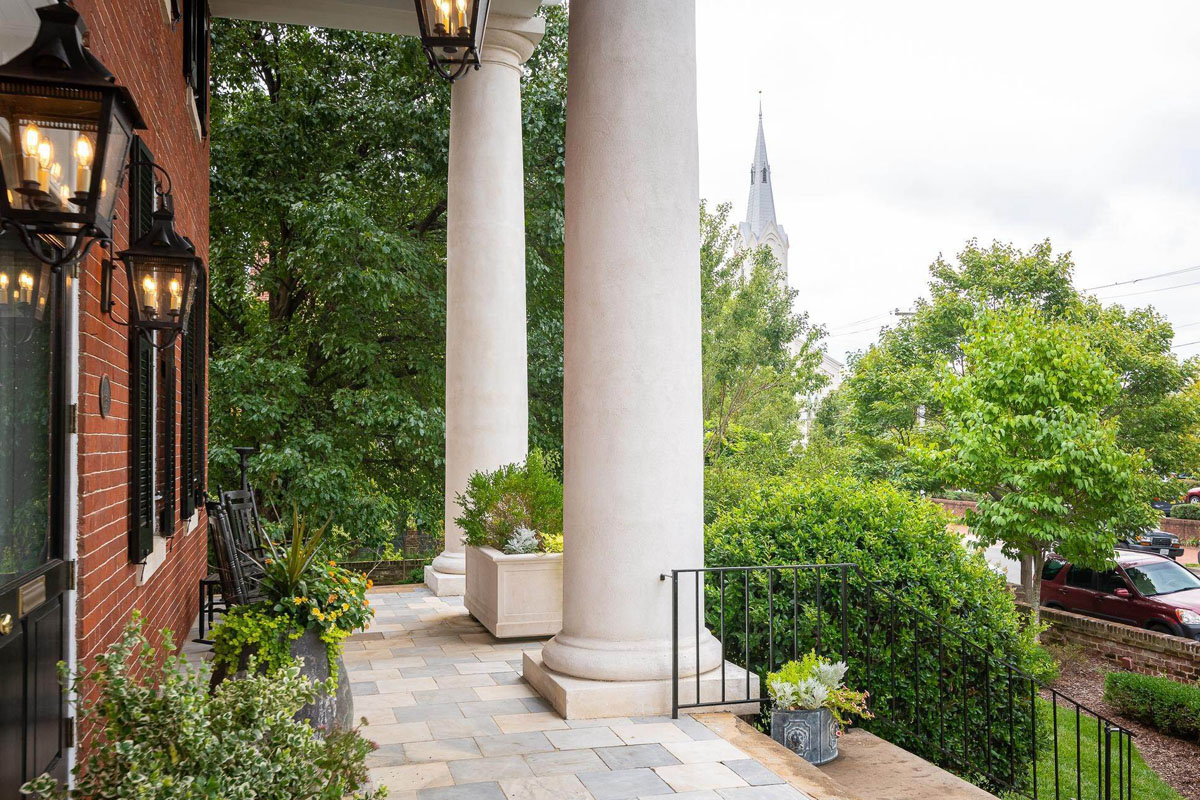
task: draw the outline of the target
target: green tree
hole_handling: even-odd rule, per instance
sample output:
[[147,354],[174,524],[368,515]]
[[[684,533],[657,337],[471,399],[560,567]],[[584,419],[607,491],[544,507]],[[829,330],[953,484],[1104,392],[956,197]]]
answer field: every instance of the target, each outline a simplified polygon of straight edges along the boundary
[[978,308],[1032,307],[1047,317],[1076,324],[1119,377],[1120,390],[1103,412],[1106,419],[1117,420],[1119,440],[1127,448],[1143,448],[1159,475],[1200,468],[1196,431],[1200,426],[1200,404],[1192,402],[1200,375],[1200,359],[1181,361],[1171,352],[1172,329],[1167,319],[1151,308],[1127,310],[1119,306],[1106,306],[1073,288],[1074,265],[1069,253],[1055,253],[1047,240],[1025,251],[998,242],[984,248],[971,240],[953,264],[939,257],[930,268],[930,298],[916,300],[914,313],[883,333],[878,343],[850,360],[850,375],[839,392],[842,400],[834,421],[839,436],[854,448],[856,469],[867,476],[888,478],[910,488],[930,490],[941,488],[939,477],[924,471],[908,454],[915,444],[934,445],[944,437],[941,403],[935,391],[936,378],[945,367],[962,374],[965,366],[964,344],[968,326]]
[[796,292],[788,287],[785,273],[767,246],[750,251],[742,246],[739,231],[728,223],[730,206],[724,203],[711,213],[703,203],[700,210],[703,380],[703,410],[705,422],[706,513],[709,520],[724,502],[738,497],[749,486],[765,476],[783,474],[794,466],[800,435],[800,417],[806,397],[825,382],[818,371],[821,355],[819,344],[824,330],[810,325],[806,315],[792,309]]
[[985,495],[965,520],[983,547],[1000,544],[1006,555],[1022,560],[1022,585],[1036,612],[1042,568],[1047,552],[1054,551],[1075,563],[1098,569],[1110,562],[1118,536],[1147,527],[1154,519],[1145,500],[1147,461],[1141,453],[1122,450],[1117,422],[1105,414],[1121,393],[1118,377],[1101,354],[1090,347],[1081,328],[1050,319],[1040,310],[1016,307],[980,310],[967,325],[961,368],[946,366],[935,390],[944,410],[944,444],[925,453],[945,482]]
[[786,274],[767,246],[751,250],[741,247],[739,231],[728,223],[730,204],[723,204],[711,213],[701,204],[701,278],[704,417],[706,421],[705,457],[711,465],[745,446],[764,448],[776,458],[791,451],[798,437],[798,423],[805,396],[825,383],[818,370],[821,357],[819,346],[824,330],[810,325],[806,314],[793,310],[796,291],[788,287]]
[[[215,20],[213,35],[210,483],[229,486],[235,479],[233,446],[258,443],[263,452],[251,461],[251,476],[270,504],[332,517],[343,541],[379,546],[406,520],[428,529],[441,523],[443,483],[445,315],[445,227],[449,87],[431,74],[415,38]],[[532,440],[550,450],[561,446],[562,145],[565,87],[565,11],[547,9],[548,33],[526,69],[523,82],[529,269],[529,333]]]

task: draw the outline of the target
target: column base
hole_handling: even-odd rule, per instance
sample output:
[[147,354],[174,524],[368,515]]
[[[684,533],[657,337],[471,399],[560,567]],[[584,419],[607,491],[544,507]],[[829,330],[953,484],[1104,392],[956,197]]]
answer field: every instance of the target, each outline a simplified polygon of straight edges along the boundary
[[[540,652],[527,652],[523,656],[523,677],[564,719],[590,719],[614,717],[659,716],[670,714],[672,701],[671,680],[625,681],[604,681],[577,678],[553,671],[544,665]],[[741,699],[747,697],[747,671],[725,661],[725,697]],[[699,702],[720,701],[722,694],[722,670],[718,668],[700,675]],[[735,702],[724,705],[694,710],[708,712],[726,711],[738,715],[759,714],[760,703]],[[697,684],[695,676],[680,679],[679,703],[697,702]],[[750,697],[759,697],[759,678],[749,673]]]
[[424,583],[438,597],[453,596],[464,596],[466,589],[466,574],[443,573],[438,571],[431,566],[425,566],[424,571]]

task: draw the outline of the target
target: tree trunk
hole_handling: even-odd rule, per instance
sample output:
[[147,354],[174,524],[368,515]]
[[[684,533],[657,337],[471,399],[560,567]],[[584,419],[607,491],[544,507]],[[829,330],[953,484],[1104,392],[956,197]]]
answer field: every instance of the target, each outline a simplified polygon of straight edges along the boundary
[[1035,553],[1026,553],[1021,555],[1020,565],[1022,593],[1024,601],[1029,604],[1031,625],[1036,626],[1040,625],[1040,591],[1042,580],[1042,571],[1045,561],[1045,554],[1040,551]]

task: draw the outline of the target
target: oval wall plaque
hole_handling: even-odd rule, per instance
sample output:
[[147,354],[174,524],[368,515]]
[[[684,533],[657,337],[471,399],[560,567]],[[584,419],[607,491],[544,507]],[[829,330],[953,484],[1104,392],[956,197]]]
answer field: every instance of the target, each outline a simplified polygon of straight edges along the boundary
[[101,377],[99,388],[99,409],[102,417],[107,417],[111,409],[111,387],[109,377],[106,375]]

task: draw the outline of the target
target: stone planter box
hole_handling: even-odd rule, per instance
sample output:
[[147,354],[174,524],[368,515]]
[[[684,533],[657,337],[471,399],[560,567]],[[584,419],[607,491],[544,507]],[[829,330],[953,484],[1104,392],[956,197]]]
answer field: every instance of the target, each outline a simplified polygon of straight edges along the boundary
[[825,708],[811,710],[772,711],[771,724],[771,734],[772,738],[813,765],[825,764],[836,758],[838,754],[837,726],[831,712]]
[[466,547],[466,586],[465,605],[468,611],[497,638],[553,636],[562,628],[562,554],[507,555],[491,547]]

